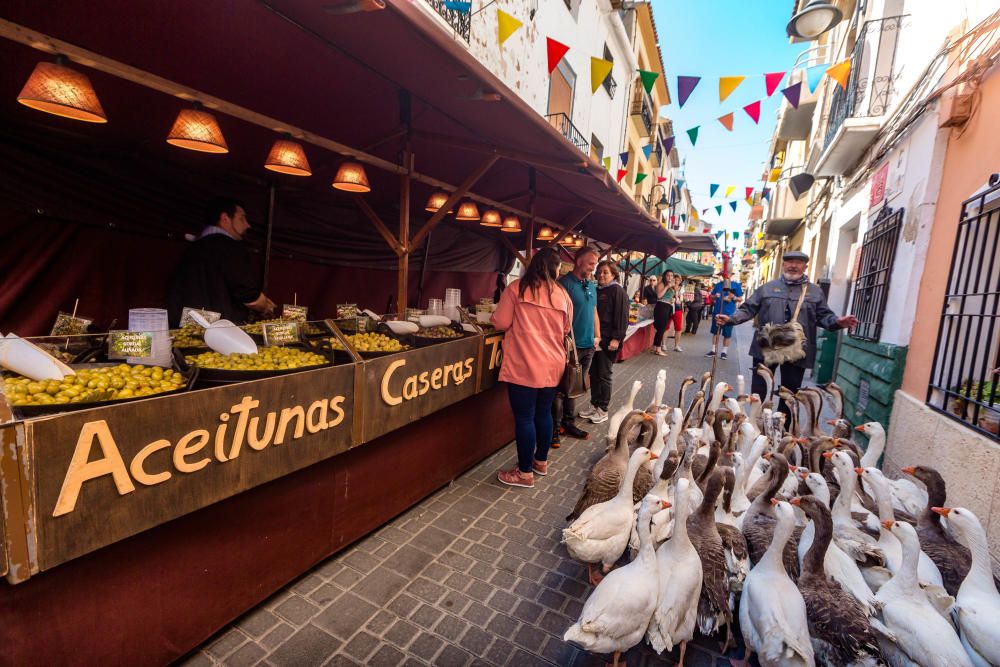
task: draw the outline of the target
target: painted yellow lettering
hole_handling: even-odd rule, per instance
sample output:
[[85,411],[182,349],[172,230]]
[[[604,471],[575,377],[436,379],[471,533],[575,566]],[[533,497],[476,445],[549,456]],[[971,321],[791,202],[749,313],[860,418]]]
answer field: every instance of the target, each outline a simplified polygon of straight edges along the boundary
[[277,433],[274,444],[279,445],[283,444],[287,427],[293,418],[296,419],[292,439],[299,439],[304,433],[305,412],[301,406],[295,406],[291,408],[286,408],[281,411],[277,429]]
[[179,471],[185,473],[195,472],[207,466],[211,459],[209,457],[205,457],[195,462],[189,462],[185,460],[188,455],[197,453],[206,445],[210,437],[209,431],[200,429],[189,432],[178,441],[173,453],[173,465]]
[[[120,452],[112,436],[105,420],[85,423],[81,430],[61,489],[52,516],[59,516],[74,511],[81,488],[84,482],[109,474],[111,474],[119,494],[123,495],[135,490],[134,484],[129,476]],[[90,462],[90,454],[96,438],[104,457]]]
[[407,360],[401,359],[392,362],[387,368],[381,382],[381,396],[384,402],[390,405],[399,405],[403,399],[399,396],[393,396],[389,390],[389,382],[395,370],[405,365]]
[[443,373],[441,367],[434,369],[431,374],[431,387],[436,390],[441,388],[441,382]]
[[259,406],[259,402],[250,396],[244,396],[240,403],[234,405],[231,409],[231,413],[238,416],[234,429],[232,445],[229,454],[229,459],[235,458],[239,455],[247,430],[249,416],[249,412]]
[[419,380],[420,386],[418,391],[419,395],[424,395],[429,391],[430,385],[428,378],[429,373],[425,371],[419,374]]
[[327,401],[323,398],[312,403],[308,409],[306,421],[306,429],[311,433],[317,433],[328,428],[327,423]]
[[331,428],[339,425],[345,419],[345,412],[342,405],[345,400],[345,396],[337,396],[330,399],[329,404],[330,409],[335,415],[333,419],[328,422],[327,426]]
[[161,439],[148,444],[139,451],[130,463],[129,469],[132,476],[135,480],[144,485],[149,486],[155,485],[166,481],[172,476],[171,472],[166,470],[158,473],[149,474],[145,469],[144,464],[147,458],[156,451],[169,448],[171,444],[169,440]]
[[251,418],[247,435],[248,445],[256,451],[260,451],[267,447],[271,442],[275,430],[276,418],[276,413],[270,411],[266,416],[264,433],[262,437],[257,437],[257,429],[259,422],[259,418],[255,417]]
[[217,427],[214,444],[216,459],[221,462],[225,462],[229,460],[225,453],[224,443],[227,426],[226,422],[228,422],[230,415],[227,413],[222,413],[219,418],[222,423]]
[[404,381],[403,388],[403,398],[406,400],[412,400],[418,396],[417,381],[417,376],[410,376]]

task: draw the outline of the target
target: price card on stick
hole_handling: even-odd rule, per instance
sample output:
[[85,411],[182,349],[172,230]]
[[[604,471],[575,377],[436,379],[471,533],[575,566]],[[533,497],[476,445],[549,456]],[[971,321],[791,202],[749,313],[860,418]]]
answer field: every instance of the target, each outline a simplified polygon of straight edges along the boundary
[[282,310],[282,318],[297,321],[307,321],[308,307],[306,306],[291,304],[284,304]]
[[147,358],[152,357],[153,339],[153,332],[119,330],[111,330],[108,337],[108,359]]
[[266,346],[281,346],[299,342],[300,338],[299,333],[299,325],[295,322],[275,322],[273,323],[263,323],[262,327],[264,342]]
[[209,324],[213,323],[221,319],[221,313],[203,309],[197,309],[189,307],[183,307],[182,314],[180,320],[180,326],[182,327],[188,324],[198,324],[191,318],[190,313],[194,311],[198,312]]
[[53,325],[50,336],[62,336],[81,335],[87,333],[88,328],[92,323],[91,319],[76,316],[72,314],[60,311]]

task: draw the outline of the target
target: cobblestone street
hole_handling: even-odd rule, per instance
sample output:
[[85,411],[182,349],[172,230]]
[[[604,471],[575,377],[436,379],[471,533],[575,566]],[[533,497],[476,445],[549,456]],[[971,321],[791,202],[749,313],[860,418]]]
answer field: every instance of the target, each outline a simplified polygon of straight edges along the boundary
[[[602,665],[605,657],[588,654],[562,641],[562,634],[577,617],[590,590],[585,567],[570,559],[559,542],[565,517],[577,499],[589,467],[602,454],[605,425],[582,425],[595,435],[588,442],[563,438],[563,446],[550,454],[551,474],[537,478],[534,489],[509,489],[496,482],[496,471],[513,463],[513,446],[505,447],[403,515],[321,565],[242,617],[187,659],[185,665],[399,665]],[[635,407],[642,409],[650,402],[656,373],[662,367],[669,369],[665,402],[675,403],[680,380],[710,369],[711,360],[704,357],[712,342],[705,323],[698,335],[683,337],[684,351],[660,358],[646,353],[616,366],[612,411],[625,400],[635,378],[644,382]],[[729,359],[718,363],[718,377],[735,383],[737,373],[744,373],[749,384],[747,349],[751,327],[738,328]],[[685,658],[688,665],[729,664],[717,653],[718,641],[693,641]],[[678,654],[659,656],[643,646],[627,653],[628,665],[675,664]]]

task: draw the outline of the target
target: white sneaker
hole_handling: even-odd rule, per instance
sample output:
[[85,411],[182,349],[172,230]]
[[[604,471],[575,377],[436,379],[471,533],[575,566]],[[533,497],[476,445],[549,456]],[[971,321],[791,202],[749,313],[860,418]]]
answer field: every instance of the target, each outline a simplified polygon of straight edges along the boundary
[[675,352],[683,352],[683,349],[679,346],[675,346],[674,349]]
[[578,416],[582,418],[589,419],[600,410],[595,406],[591,405],[578,413]]
[[603,423],[608,421],[609,417],[608,413],[604,409],[596,408],[594,413],[588,419],[594,424],[598,424]]

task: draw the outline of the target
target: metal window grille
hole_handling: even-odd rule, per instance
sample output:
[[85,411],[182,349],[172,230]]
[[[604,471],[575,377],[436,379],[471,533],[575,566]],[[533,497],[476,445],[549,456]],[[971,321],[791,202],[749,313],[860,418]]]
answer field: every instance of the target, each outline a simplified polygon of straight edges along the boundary
[[544,116],[563,136],[579,149],[585,153],[589,152],[589,144],[580,130],[576,127],[565,113],[560,112]]
[[1000,174],[992,174],[988,188],[963,202],[946,290],[927,400],[930,407],[995,440],[1000,440],[1000,316],[1000,261],[998,255],[1000,236]]
[[468,43],[471,31],[471,12],[466,12],[450,9],[446,6],[444,0],[426,0],[437,12],[454,30],[456,34],[460,36]]
[[852,313],[859,321],[859,325],[850,335],[855,338],[872,341],[879,341],[882,329],[884,315],[899,233],[902,224],[904,208],[894,210],[885,204],[880,211],[873,224],[865,234],[861,250],[858,275],[854,288],[852,303]]

